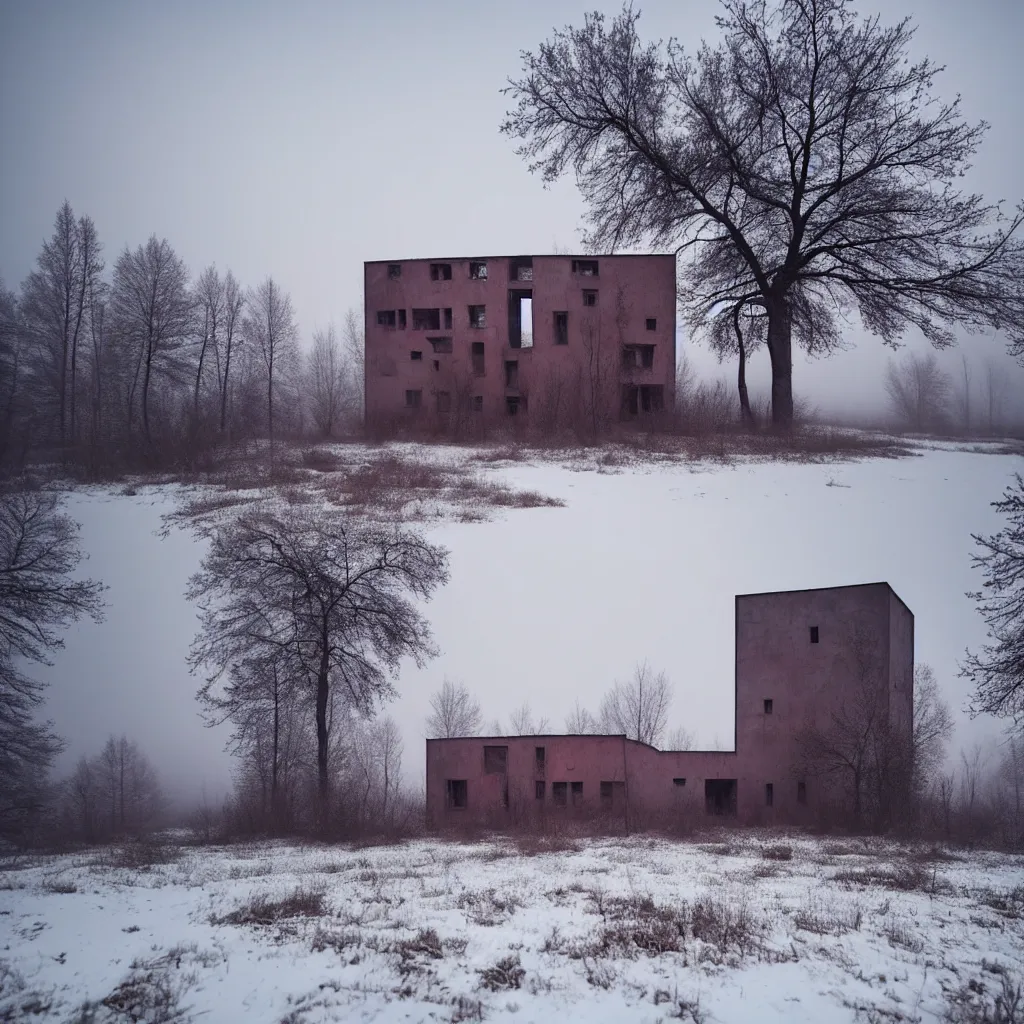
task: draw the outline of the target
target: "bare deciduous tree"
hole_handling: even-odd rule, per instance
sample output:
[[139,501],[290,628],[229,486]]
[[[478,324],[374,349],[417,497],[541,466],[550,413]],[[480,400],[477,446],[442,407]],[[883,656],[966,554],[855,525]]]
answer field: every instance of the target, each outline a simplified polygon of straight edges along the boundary
[[532,711],[528,702],[524,702],[521,706],[513,711],[509,716],[510,728],[509,735],[516,735],[521,736],[543,734],[549,727],[549,722],[547,718],[535,720]]
[[357,419],[361,422],[364,416],[365,352],[364,333],[356,310],[350,308],[346,313],[343,326],[343,338],[346,366],[348,374],[348,389],[352,407],[357,412]]
[[672,686],[665,672],[655,672],[645,660],[636,666],[630,681],[618,682],[607,692],[602,700],[599,717],[603,731],[611,733],[624,733],[628,738],[657,747],[666,728],[668,712],[672,698]]
[[266,392],[267,427],[271,446],[274,439],[274,422],[275,398],[287,383],[296,366],[298,333],[290,298],[272,278],[268,278],[250,293],[247,300],[248,312],[244,322],[248,343],[259,353]]
[[920,797],[928,791],[945,763],[946,746],[953,730],[953,718],[949,706],[941,697],[934,672],[928,664],[915,664],[914,677],[913,763],[915,793]]
[[215,530],[201,569],[190,581],[187,597],[199,603],[201,627],[189,657],[192,669],[210,671],[199,695],[205,700],[225,673],[248,658],[284,655],[294,660],[305,682],[316,722],[318,781],[321,815],[326,814],[329,791],[330,711],[333,692],[337,689],[344,705],[366,714],[395,691],[388,676],[396,673],[402,658],[410,657],[419,665],[436,653],[427,621],[406,594],[425,600],[448,579],[447,552],[409,531],[381,527],[316,508],[294,506],[281,513],[256,509],[242,515],[235,524]]
[[477,735],[481,729],[482,715],[479,703],[462,683],[457,683],[445,678],[439,690],[432,694],[429,701],[431,712],[426,721],[427,737],[432,738],[446,738]]
[[768,318],[766,340],[772,367],[772,416],[780,427],[792,422],[792,340],[809,347],[794,318],[795,305],[806,304],[819,339],[837,335],[841,316],[856,307],[865,326],[891,345],[909,327],[917,327],[937,347],[951,343],[950,326],[1005,329],[1015,352],[1024,351],[1024,249],[1016,236],[1024,211],[1001,223],[1000,207],[958,190],[958,177],[974,156],[987,126],[964,123],[957,100],[943,104],[932,92],[939,68],[927,60],[909,61],[912,27],[907,19],[888,29],[878,19],[858,20],[849,0],[724,0],[719,25],[724,39],[690,57],[678,42],[644,45],[637,33],[638,14],[628,5],[606,30],[603,14],[587,15],[582,28],[565,28],[523,59],[523,75],[507,89],[517,102],[501,130],[521,143],[519,153],[549,182],[572,170],[589,209],[589,242],[610,251],[642,243],[687,252],[682,292],[691,323],[739,302],[757,302]]
[[578,699],[566,719],[565,724],[566,733],[572,735],[597,734],[600,730],[599,723],[587,709],[581,706]]
[[982,590],[969,594],[986,624],[988,641],[978,654],[967,653],[959,675],[973,681],[975,688],[970,707],[972,715],[989,714],[1010,719],[1018,726],[1024,725],[1024,480],[1019,473],[1014,475],[1015,483],[1007,487],[1001,500],[992,503],[992,507],[1006,516],[1006,526],[991,536],[971,535],[981,553],[971,555],[973,565],[983,572]]
[[948,420],[952,382],[949,376],[939,366],[935,353],[929,352],[925,354],[910,353],[898,364],[891,360],[888,364],[885,379],[885,387],[892,410],[904,426],[920,432],[941,427]]
[[322,330],[314,331],[313,346],[309,356],[306,371],[307,389],[312,417],[317,429],[324,438],[331,438],[341,419],[344,406],[346,381],[341,349],[333,324]]
[[691,731],[682,726],[676,726],[666,737],[663,749],[673,751],[692,750],[694,743],[694,736]]
[[64,646],[59,631],[86,616],[98,621],[102,618],[101,583],[71,577],[81,559],[75,522],[58,511],[57,496],[39,491],[0,492],[0,830],[13,829],[36,808],[38,789],[62,744],[52,732],[50,724],[37,722],[33,716],[43,701],[43,685],[22,672],[22,663],[48,665],[50,653]]
[[158,240],[155,235],[133,252],[126,248],[116,262],[111,297],[111,311],[116,331],[130,358],[127,415],[129,427],[133,421],[136,392],[140,392],[143,431],[146,442],[151,443],[150,401],[154,380],[161,375],[174,375],[180,371],[181,351],[193,331],[193,303],[188,287],[187,269],[166,240]]

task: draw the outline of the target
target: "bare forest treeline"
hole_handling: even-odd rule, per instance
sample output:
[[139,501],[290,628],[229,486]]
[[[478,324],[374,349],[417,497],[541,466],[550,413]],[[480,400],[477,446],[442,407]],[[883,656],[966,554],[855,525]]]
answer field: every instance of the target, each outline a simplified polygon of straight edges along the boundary
[[94,478],[128,470],[189,468],[217,444],[307,434],[329,439],[354,429],[362,419],[362,332],[359,318],[350,311],[339,332],[332,325],[316,333],[309,355],[300,350],[296,316],[287,290],[272,276],[247,284],[213,263],[193,275],[167,240],[155,237],[108,258],[92,218],[76,214],[66,200],[57,212],[52,236],[43,243],[31,272],[15,294],[0,282],[0,466],[10,475],[32,461],[57,460],[78,473]]

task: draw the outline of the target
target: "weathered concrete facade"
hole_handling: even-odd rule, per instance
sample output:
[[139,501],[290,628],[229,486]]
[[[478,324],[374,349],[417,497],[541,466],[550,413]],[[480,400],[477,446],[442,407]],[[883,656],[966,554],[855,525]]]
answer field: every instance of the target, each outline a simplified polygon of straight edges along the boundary
[[830,776],[809,773],[801,744],[809,729],[824,734],[837,723],[869,712],[887,724],[887,734],[900,749],[909,749],[913,715],[913,615],[886,582],[825,589],[742,595],[736,597],[735,735],[733,752],[663,751],[619,736],[559,735],[426,740],[427,819],[434,828],[477,822],[499,827],[537,815],[605,815],[630,827],[649,822],[680,826],[723,815],[747,824],[808,824],[824,818],[832,795]]
[[366,423],[377,434],[416,429],[471,433],[487,425],[529,423],[542,429],[651,418],[671,408],[674,400],[676,313],[675,257],[671,255],[519,256],[367,262],[364,266]]

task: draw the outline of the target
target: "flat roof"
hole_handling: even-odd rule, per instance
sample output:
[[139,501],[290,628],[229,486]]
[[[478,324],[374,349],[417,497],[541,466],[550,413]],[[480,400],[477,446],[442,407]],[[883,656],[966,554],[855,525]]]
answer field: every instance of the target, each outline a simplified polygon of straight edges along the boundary
[[644,258],[676,258],[675,253],[602,253],[598,254],[586,253],[571,254],[525,253],[513,253],[496,255],[464,255],[455,257],[447,256],[413,257],[401,259],[364,260],[364,265],[416,262],[439,262],[480,261],[527,258],[574,259],[621,259]]
[[912,614],[911,610],[895,591],[893,587],[886,581],[874,581],[872,582],[840,585],[828,587],[803,588],[787,590],[747,593],[736,595],[736,600],[743,598],[777,596],[787,594],[799,594],[873,587],[884,587]]

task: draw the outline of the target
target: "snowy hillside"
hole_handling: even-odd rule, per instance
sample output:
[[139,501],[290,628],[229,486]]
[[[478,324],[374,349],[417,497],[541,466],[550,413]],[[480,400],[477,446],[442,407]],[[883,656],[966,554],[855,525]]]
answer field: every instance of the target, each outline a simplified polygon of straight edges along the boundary
[[[698,746],[730,748],[733,728],[733,597],[739,593],[887,580],[915,613],[917,658],[932,665],[953,708],[961,709],[968,691],[957,675],[957,659],[983,639],[983,626],[965,592],[979,585],[970,565],[971,532],[992,532],[1001,524],[989,506],[1023,464],[1020,456],[971,452],[935,444],[908,458],[822,464],[734,461],[728,464],[621,460],[593,454],[569,462],[540,457],[514,462],[472,462],[474,474],[563,500],[564,507],[491,508],[483,523],[450,518],[425,524],[429,535],[452,549],[452,580],[426,609],[443,654],[421,671],[407,665],[398,684],[400,698],[391,708],[406,741],[405,772],[414,786],[423,778],[423,728],[428,696],[446,676],[464,681],[480,698],[486,721],[503,719],[525,700],[557,730],[576,699],[593,708],[605,688],[644,658],[667,672],[676,689],[670,721],[694,732]],[[184,659],[197,622],[181,593],[202,556],[202,545],[180,531],[161,541],[155,534],[176,490],[144,488],[132,498],[102,489],[73,494],[68,509],[83,525],[83,544],[92,557],[83,569],[109,583],[107,621],[74,629],[52,672],[48,713],[71,742],[63,764],[97,748],[111,730],[135,735],[172,788],[189,795],[221,792],[230,760],[222,752],[226,731],[203,729],[193,697],[199,682],[188,675]],[[395,446],[393,450],[419,459],[472,460],[472,450]],[[953,748],[996,733],[994,724],[961,720]],[[359,452],[359,458],[380,457],[381,448]]]

